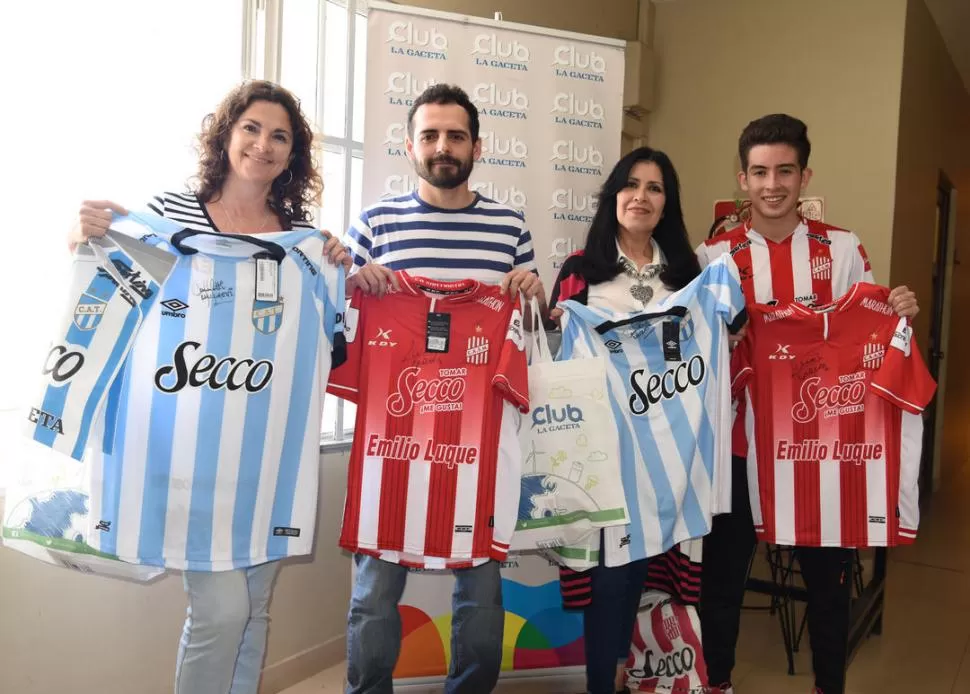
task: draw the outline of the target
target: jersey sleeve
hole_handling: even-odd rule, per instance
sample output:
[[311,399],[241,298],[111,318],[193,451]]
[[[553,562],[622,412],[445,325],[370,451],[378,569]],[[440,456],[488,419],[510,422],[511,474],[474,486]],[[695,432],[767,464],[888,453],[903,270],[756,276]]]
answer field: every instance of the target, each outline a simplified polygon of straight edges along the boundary
[[39,392],[31,400],[27,416],[27,437],[81,461],[95,423],[102,412],[110,388],[120,373],[145,316],[157,300],[161,287],[174,265],[175,257],[130,239],[121,245],[118,235],[79,246],[74,261],[68,305],[42,366]]
[[365,209],[358,218],[351,225],[342,241],[353,259],[353,265],[350,274],[372,261],[373,231],[370,225],[369,210]]
[[510,318],[506,336],[502,346],[498,367],[493,378],[493,386],[499,389],[507,400],[524,413],[529,411],[527,360],[525,350],[525,340],[521,302],[517,297]]
[[717,258],[712,264],[717,266],[715,274],[709,286],[714,293],[717,301],[717,310],[723,317],[731,334],[737,333],[747,321],[747,313],[745,309],[745,298],[741,286],[738,268],[731,257],[725,254]]
[[318,277],[318,293],[323,306],[323,329],[331,347],[331,368],[336,368],[346,361],[347,352],[346,339],[344,331],[344,317],[346,309],[345,292],[345,278],[343,266],[334,266],[323,258],[320,267],[321,271]]
[[358,402],[360,386],[360,371],[363,353],[363,331],[359,330],[359,324],[362,314],[362,305],[365,301],[365,296],[361,289],[356,289],[343,316],[344,353],[345,359],[339,366],[331,369],[327,386],[327,392],[356,404]]
[[882,364],[873,376],[871,385],[874,392],[898,407],[913,414],[920,414],[929,403],[936,391],[936,384],[929,372],[916,345],[908,319],[900,317]]
[[538,273],[534,252],[532,236],[525,224],[523,218],[523,225],[520,232],[513,266],[516,269],[525,269],[535,273]]
[[703,242],[698,245],[695,251],[699,264],[702,269],[708,266],[712,259],[709,252],[709,246]]
[[870,262],[866,251],[860,240],[853,233],[852,238],[854,249],[851,258],[849,285],[859,282],[863,282],[874,283]]
[[749,334],[737,344],[731,354],[730,364],[731,384],[731,393],[732,399],[738,399],[747,384],[754,375],[752,336]]

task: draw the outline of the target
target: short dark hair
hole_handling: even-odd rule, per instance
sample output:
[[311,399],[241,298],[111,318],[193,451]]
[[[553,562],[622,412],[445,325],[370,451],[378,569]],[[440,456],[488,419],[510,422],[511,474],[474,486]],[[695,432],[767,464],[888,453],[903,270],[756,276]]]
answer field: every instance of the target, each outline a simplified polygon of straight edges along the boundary
[[582,275],[591,285],[614,279],[622,270],[617,251],[619,224],[617,217],[617,195],[628,183],[632,170],[638,162],[653,162],[661,171],[665,196],[665,202],[662,216],[653,232],[653,237],[666,259],[666,266],[660,275],[661,281],[672,290],[682,289],[701,272],[698,260],[689,242],[681,205],[679,179],[672,163],[664,152],[641,146],[621,158],[614,167],[600,190],[598,206],[588,232],[581,264]]
[[799,167],[804,170],[807,166],[811,150],[811,145],[807,135],[807,125],[799,119],[786,114],[770,114],[752,121],[744,128],[739,139],[739,154],[742,170],[746,172],[748,168],[750,151],[754,146],[766,144],[784,144],[789,145],[797,151]]
[[442,84],[436,84],[427,88],[415,99],[408,112],[407,130],[409,137],[413,139],[413,122],[415,113],[420,106],[427,104],[437,104],[441,105],[456,104],[465,109],[468,115],[469,129],[473,142],[478,141],[480,127],[478,109],[471,101],[465,91],[456,85]]

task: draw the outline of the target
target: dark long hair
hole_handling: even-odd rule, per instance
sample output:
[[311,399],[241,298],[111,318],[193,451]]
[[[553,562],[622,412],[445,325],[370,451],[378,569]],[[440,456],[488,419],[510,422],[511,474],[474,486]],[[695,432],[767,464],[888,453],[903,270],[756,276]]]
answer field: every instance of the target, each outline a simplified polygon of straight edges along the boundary
[[599,192],[599,203],[588,232],[581,267],[582,273],[588,283],[595,284],[611,280],[623,270],[616,251],[619,226],[617,218],[617,193],[626,186],[634,166],[640,162],[654,162],[661,171],[665,196],[665,203],[662,216],[653,232],[653,237],[666,258],[666,267],[660,275],[661,282],[673,290],[682,289],[700,273],[700,266],[688,238],[681,205],[679,180],[670,159],[663,152],[647,147],[641,147],[630,152],[618,161]]
[[311,207],[319,201],[323,186],[313,154],[313,131],[301,110],[300,103],[292,93],[280,86],[268,81],[253,80],[242,83],[229,92],[215,110],[204,118],[198,144],[199,156],[196,191],[201,201],[208,202],[217,199],[228,174],[227,150],[232,130],[240,117],[253,102],[264,101],[280,104],[287,112],[293,132],[292,159],[285,171],[273,181],[267,202],[272,210],[288,223],[295,221],[309,221]]

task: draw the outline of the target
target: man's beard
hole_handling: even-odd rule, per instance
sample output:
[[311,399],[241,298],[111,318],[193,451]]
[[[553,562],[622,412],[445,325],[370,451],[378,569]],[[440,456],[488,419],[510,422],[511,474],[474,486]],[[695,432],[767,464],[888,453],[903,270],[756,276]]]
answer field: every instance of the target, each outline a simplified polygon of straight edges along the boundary
[[[466,162],[447,155],[442,155],[426,160],[415,160],[415,168],[417,175],[435,187],[445,189],[455,189],[467,181],[472,171],[474,162],[471,158]],[[452,164],[455,168],[435,167],[436,163],[443,163]]]

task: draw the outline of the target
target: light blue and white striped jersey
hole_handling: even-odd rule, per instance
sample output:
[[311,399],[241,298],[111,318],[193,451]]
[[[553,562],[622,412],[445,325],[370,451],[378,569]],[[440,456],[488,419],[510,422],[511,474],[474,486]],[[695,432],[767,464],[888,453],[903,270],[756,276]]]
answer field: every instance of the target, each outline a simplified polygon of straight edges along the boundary
[[406,195],[385,199],[365,209],[349,229],[343,240],[358,268],[368,263],[380,264],[395,271],[404,270],[411,275],[445,281],[453,281],[471,278],[487,284],[498,284],[507,273],[516,267],[536,271],[532,240],[522,213],[476,193],[475,201],[466,208],[454,210],[434,207],[421,200],[416,191]]
[[632,523],[604,529],[605,564],[613,567],[662,553],[677,543],[709,533],[712,514],[730,510],[731,416],[728,333],[739,329],[746,318],[737,268],[727,255],[709,264],[695,280],[654,307],[651,313],[615,313],[569,301],[558,304],[565,310],[560,360],[602,355],[608,357],[608,389],[620,441],[622,479]]
[[[245,567],[312,551],[317,498],[322,397],[333,359],[343,359],[343,270],[323,260],[325,238],[317,231],[298,230],[245,237],[201,232],[173,233],[181,226],[145,215],[155,232],[140,239],[176,255],[177,261],[154,306],[145,317],[120,376],[111,387],[105,411],[103,445],[93,452],[88,542],[93,548],[128,561],[181,569],[218,571]],[[268,289],[277,272],[276,297],[255,292]]]
[[157,301],[160,287],[175,264],[174,256],[111,231],[106,237],[78,246],[73,261],[68,310],[61,321],[42,368],[41,389],[29,406],[27,436],[57,451],[82,461],[93,424],[100,415],[111,383],[115,380],[145,316]]

